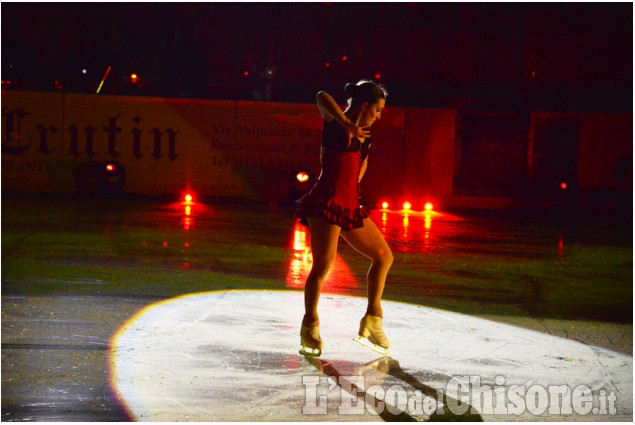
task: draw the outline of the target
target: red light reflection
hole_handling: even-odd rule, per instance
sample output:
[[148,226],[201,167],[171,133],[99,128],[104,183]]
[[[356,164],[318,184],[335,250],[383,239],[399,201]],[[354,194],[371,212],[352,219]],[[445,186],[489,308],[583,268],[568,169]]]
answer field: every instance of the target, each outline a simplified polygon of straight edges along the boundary
[[424,213],[424,245],[427,251],[428,248],[429,250],[430,244],[430,233],[432,225],[432,215],[428,212]]
[[[286,278],[286,284],[287,288],[303,289],[312,265],[312,256],[310,250],[310,236],[309,229],[296,221],[289,247],[293,250]],[[338,254],[322,286],[322,292],[349,295],[360,288],[359,282],[348,266]]]
[[387,221],[388,215],[386,211],[382,212],[381,224],[382,224],[381,232],[384,236],[386,233]]
[[403,216],[402,227],[403,225],[403,232],[402,237],[404,242],[408,241],[409,230],[410,224],[410,220],[408,212],[405,212]]
[[184,205],[183,228],[186,231],[190,230],[193,226],[192,207],[193,206],[189,204],[185,204],[187,205]]
[[455,221],[460,219],[450,214],[431,211],[415,211],[409,210],[391,211],[383,210],[380,215],[377,215],[376,224],[387,241],[396,252],[420,252],[422,253],[431,252],[437,247],[439,234],[443,232],[448,221]]

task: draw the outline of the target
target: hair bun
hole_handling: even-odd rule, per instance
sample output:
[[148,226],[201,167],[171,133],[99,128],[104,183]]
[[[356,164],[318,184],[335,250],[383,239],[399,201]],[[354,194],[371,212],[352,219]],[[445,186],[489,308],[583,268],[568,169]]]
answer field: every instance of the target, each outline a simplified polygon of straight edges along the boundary
[[357,86],[356,85],[351,83],[347,83],[344,89],[346,96],[350,98],[353,97],[356,91]]

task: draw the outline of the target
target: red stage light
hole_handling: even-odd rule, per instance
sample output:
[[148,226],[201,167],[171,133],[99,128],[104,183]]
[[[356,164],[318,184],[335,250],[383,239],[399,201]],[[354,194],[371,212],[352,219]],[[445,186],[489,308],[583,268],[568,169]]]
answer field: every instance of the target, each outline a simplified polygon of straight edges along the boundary
[[432,211],[433,209],[433,204],[429,202],[426,202],[424,206],[424,209],[427,211]]
[[168,242],[166,241],[164,241],[163,244],[164,247],[167,247],[168,246]]
[[330,67],[331,63],[330,65],[330,62],[326,62],[325,67]]
[[385,201],[381,204],[383,209],[387,209],[389,207],[389,203]]
[[182,193],[182,202],[186,207],[186,209],[195,203],[196,203],[197,199],[196,194],[188,190]]
[[248,70],[247,72],[246,70],[243,74],[244,76],[248,76],[249,74]]
[[566,182],[562,182],[560,185],[560,186],[562,190],[566,190],[567,188],[567,184]]
[[309,180],[309,176],[308,173],[304,172],[300,172],[296,175],[296,179],[301,183],[307,182]]
[[411,203],[406,201],[406,202],[403,203],[403,209],[406,210],[410,210],[412,206]]
[[135,84],[137,82],[138,76],[137,74],[133,73],[130,77],[133,84]]
[[116,166],[114,164],[110,163],[109,162],[106,166],[106,170],[109,172],[114,172],[116,170]]
[[375,73],[375,79],[377,80],[381,79],[381,74],[377,73],[376,75]]
[[342,59],[342,61],[347,61],[347,56],[343,56]]

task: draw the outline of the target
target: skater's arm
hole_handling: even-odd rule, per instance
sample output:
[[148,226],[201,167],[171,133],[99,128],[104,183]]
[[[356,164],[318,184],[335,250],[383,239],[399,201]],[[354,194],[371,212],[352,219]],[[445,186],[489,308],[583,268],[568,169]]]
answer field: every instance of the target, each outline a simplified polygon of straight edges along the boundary
[[345,129],[349,135],[349,145],[352,137],[357,137],[363,139],[371,136],[368,129],[362,128],[352,123],[339,107],[333,98],[327,93],[321,90],[316,97],[317,105],[320,112],[326,122],[331,122],[335,120]]
[[352,124],[349,120],[339,107],[333,98],[327,93],[321,90],[316,97],[317,105],[320,112],[326,122],[330,122],[336,119],[343,127],[347,124]]

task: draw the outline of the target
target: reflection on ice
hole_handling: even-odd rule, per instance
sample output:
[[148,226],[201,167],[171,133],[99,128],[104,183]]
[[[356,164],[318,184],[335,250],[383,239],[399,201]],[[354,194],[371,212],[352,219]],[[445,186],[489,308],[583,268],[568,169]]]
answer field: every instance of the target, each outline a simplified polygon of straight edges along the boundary
[[[312,256],[310,248],[310,232],[308,228],[302,225],[296,220],[290,244],[292,250],[292,254],[286,278],[286,287],[296,289],[303,289],[307,277],[310,272],[312,264]],[[338,253],[322,287],[322,293],[351,294],[353,289],[359,288],[359,282],[348,266]]]

